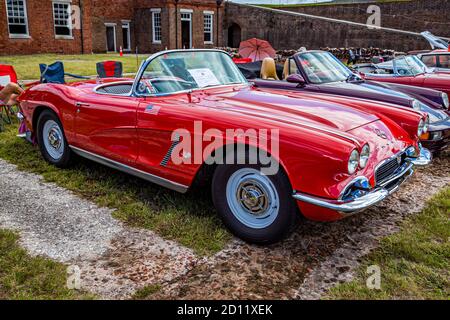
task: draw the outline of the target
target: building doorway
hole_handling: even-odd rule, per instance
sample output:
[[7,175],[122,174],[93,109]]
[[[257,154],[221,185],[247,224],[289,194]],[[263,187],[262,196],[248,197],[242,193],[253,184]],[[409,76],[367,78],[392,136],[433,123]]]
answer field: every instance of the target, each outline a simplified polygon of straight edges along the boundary
[[242,40],[241,32],[241,28],[238,24],[234,23],[228,28],[228,46],[234,48],[238,48]]
[[181,34],[182,48],[184,49],[188,49],[192,48],[192,12],[184,11],[182,9],[181,14]]
[[126,51],[131,51],[131,38],[130,27],[130,23],[128,22],[123,22],[122,24],[123,42],[123,50]]
[[116,25],[114,24],[106,24],[106,43],[107,51],[110,52],[115,52],[117,51],[116,42]]

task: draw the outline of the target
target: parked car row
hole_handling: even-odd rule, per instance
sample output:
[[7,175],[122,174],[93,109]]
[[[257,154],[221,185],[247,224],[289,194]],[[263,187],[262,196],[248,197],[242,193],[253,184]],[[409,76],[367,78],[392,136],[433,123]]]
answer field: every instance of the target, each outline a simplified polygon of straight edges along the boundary
[[[378,74],[373,72],[373,65],[363,65],[355,66],[356,74],[330,53],[322,51],[306,51],[295,54],[285,62],[282,74],[267,75],[265,70],[276,70],[270,65],[275,63],[269,58],[261,64],[259,69],[252,74],[248,72],[248,64],[239,64],[239,68],[246,74],[250,75],[249,79],[254,82],[256,86],[260,88],[308,93],[314,93],[324,100],[334,99],[330,95],[349,97],[344,103],[361,106],[365,103],[354,99],[365,99],[382,103],[377,105],[377,109],[372,109],[374,112],[384,104],[390,104],[399,107],[404,107],[427,113],[429,117],[429,131],[420,136],[422,144],[433,152],[437,153],[447,148],[450,137],[450,119],[448,91],[450,93],[450,79],[447,75],[433,74],[425,81],[427,85],[432,77],[438,79],[440,88],[445,90],[446,92],[431,89],[417,82],[417,86],[411,86],[412,78],[418,81],[417,76],[411,77],[398,77],[388,73]],[[397,66],[397,60],[381,64],[376,67],[391,65]],[[411,58],[413,64],[417,65],[416,59]],[[254,78],[257,74],[261,74],[261,78]],[[406,63],[399,63],[403,66],[410,66]]]
[[[36,138],[44,159],[61,168],[67,167],[78,155],[185,194],[201,182],[210,184],[214,204],[225,225],[237,236],[252,243],[267,244],[281,240],[295,227],[300,214],[315,221],[333,221],[357,214],[381,202],[398,189],[413,173],[416,166],[429,165],[432,155],[420,142],[420,138],[436,150],[441,150],[448,141],[448,98],[436,91],[365,81],[340,64],[331,54],[315,51],[305,52],[294,56],[286,62],[283,80],[268,80],[277,70],[268,59],[262,65],[261,73],[266,80],[253,79],[250,83],[225,51],[213,50],[175,50],[156,53],[143,62],[135,79],[117,78],[90,80],[67,84],[39,84],[28,89],[20,98],[22,111],[28,128]],[[432,133],[441,130],[443,135],[437,139],[425,139],[431,127]]]

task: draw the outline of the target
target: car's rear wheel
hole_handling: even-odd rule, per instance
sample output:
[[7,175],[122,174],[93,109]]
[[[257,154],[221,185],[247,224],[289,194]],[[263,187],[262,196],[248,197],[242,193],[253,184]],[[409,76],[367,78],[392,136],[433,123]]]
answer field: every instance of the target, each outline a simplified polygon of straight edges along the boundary
[[281,169],[276,175],[267,176],[261,173],[260,166],[226,165],[221,165],[216,169],[213,180],[212,191],[214,204],[225,225],[238,237],[250,243],[267,244],[278,242],[287,236],[294,228],[298,219],[298,210],[292,196],[292,192],[289,181]]
[[45,110],[39,116],[37,124],[37,140],[42,155],[46,161],[56,166],[63,168],[69,166],[72,156],[71,151],[67,142],[62,125],[57,115],[53,111]]

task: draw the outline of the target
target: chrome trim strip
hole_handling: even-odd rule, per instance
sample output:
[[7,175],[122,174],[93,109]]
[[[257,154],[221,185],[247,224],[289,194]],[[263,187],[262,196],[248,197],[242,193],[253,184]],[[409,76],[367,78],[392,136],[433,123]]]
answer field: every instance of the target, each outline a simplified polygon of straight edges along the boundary
[[107,158],[79,148],[73,146],[69,146],[74,152],[80,156],[118,170],[135,176],[145,180],[159,185],[181,193],[185,193],[188,191],[189,187],[160,177],[140,170]]

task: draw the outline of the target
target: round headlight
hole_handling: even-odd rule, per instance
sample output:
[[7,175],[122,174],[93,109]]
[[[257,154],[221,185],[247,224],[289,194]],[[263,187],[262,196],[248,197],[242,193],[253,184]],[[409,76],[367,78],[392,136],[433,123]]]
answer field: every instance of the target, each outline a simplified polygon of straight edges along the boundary
[[425,124],[424,120],[422,120],[424,119],[420,120],[418,128],[418,135],[419,137],[425,132],[423,132]]
[[421,110],[421,103],[417,100],[413,100],[412,105],[413,109],[419,111]]
[[447,93],[442,93],[441,96],[443,101],[443,105],[445,109],[449,109],[450,104],[449,97]]
[[357,150],[353,150],[350,156],[348,163],[348,170],[349,174],[354,174],[356,171],[358,167],[360,159],[360,155],[358,151]]
[[370,148],[368,144],[365,144],[363,148],[360,157],[359,165],[361,168],[365,168],[367,165],[370,155]]

